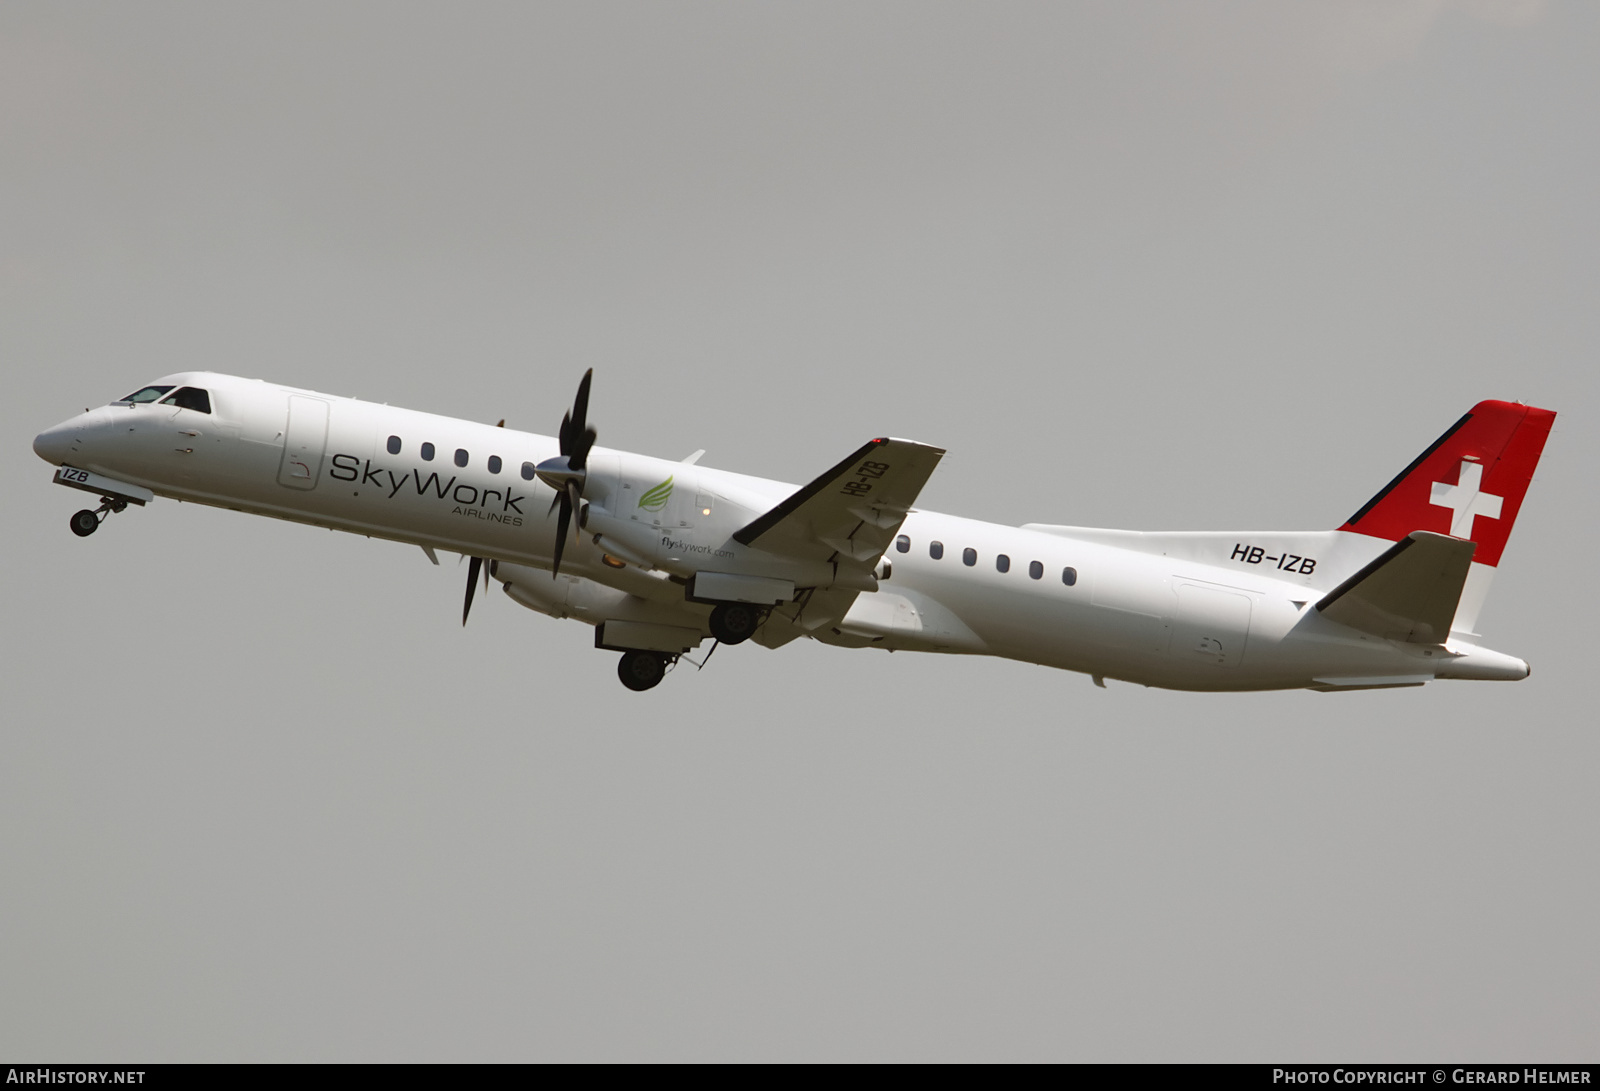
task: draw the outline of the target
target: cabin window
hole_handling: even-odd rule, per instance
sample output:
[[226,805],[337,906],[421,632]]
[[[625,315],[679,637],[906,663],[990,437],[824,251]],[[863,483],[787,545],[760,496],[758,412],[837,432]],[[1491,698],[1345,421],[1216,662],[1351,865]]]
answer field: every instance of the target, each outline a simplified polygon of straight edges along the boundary
[[909,536],[902,534],[897,537],[895,545],[898,552],[904,553],[908,553],[911,545]]
[[943,543],[938,541],[931,541],[929,545],[929,554],[932,559],[937,560],[942,559],[944,551]]
[[499,474],[502,469],[502,461],[500,457],[496,455],[491,455],[487,461],[487,466],[490,474]]
[[199,388],[183,387],[162,400],[162,404],[168,404],[198,412],[210,414],[211,410],[208,392]]
[[432,461],[435,456],[435,446],[430,442],[425,442],[421,444],[420,451],[421,457],[423,461]]
[[963,564],[967,566],[975,566],[977,559],[977,553],[975,549],[969,547],[963,550]]
[[121,403],[135,404],[153,402],[165,395],[172,390],[173,386],[149,386],[142,388],[134,393],[117,400]]
[[1066,586],[1073,586],[1077,581],[1077,573],[1074,567],[1067,567],[1063,569],[1062,580]]
[[521,467],[521,477],[525,480],[530,481],[534,480],[536,473],[536,469],[534,464],[530,462],[524,462]]
[[1044,567],[1042,563],[1036,560],[1029,563],[1029,577],[1036,580],[1042,579]]
[[402,442],[399,436],[395,435],[391,435],[388,439],[387,444],[387,450],[390,455],[400,455],[402,447]]
[[999,573],[1008,573],[1010,566],[1010,559],[1008,555],[1002,554],[998,554],[996,558],[996,568]]
[[459,467],[464,468],[468,465],[469,457],[467,450],[463,449],[456,449],[454,458],[455,464]]

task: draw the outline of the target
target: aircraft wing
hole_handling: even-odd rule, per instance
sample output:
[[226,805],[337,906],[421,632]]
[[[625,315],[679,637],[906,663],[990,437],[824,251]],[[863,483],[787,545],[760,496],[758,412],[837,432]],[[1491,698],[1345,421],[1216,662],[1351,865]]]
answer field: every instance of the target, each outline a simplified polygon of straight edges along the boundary
[[879,438],[868,443],[761,516],[733,534],[733,539],[744,545],[799,558],[830,561],[842,568],[869,574],[888,547],[945,450],[907,440]]

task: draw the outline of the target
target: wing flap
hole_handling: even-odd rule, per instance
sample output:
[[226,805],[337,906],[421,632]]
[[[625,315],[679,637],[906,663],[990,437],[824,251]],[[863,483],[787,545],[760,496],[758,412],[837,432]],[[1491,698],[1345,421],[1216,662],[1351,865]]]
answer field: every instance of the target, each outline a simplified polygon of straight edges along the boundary
[[853,589],[832,588],[807,590],[796,601],[779,605],[772,610],[766,621],[752,639],[763,646],[774,649],[803,636],[810,636],[825,626],[836,622],[847,614],[861,592]]
[[1414,531],[1319,600],[1316,609],[1329,619],[1382,637],[1416,643],[1441,643],[1448,637],[1476,547],[1475,542],[1426,531]]

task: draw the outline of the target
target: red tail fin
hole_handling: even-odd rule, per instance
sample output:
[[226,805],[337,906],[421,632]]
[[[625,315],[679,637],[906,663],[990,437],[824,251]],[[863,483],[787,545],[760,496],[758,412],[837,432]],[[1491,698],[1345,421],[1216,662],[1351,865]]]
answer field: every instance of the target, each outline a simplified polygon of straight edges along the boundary
[[1473,540],[1478,546],[1473,561],[1490,566],[1497,566],[1556,414],[1552,411],[1501,401],[1481,401],[1339,529],[1398,542],[1417,529]]

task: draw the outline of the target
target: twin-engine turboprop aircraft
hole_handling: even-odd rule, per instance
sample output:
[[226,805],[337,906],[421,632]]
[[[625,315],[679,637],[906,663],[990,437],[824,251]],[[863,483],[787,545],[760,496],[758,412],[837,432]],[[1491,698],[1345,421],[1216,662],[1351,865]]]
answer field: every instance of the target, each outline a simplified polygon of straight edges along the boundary
[[801,488],[698,465],[699,451],[679,463],[595,446],[588,420],[589,374],[555,438],[207,372],[174,374],[39,434],[34,451],[58,469],[54,481],[101,497],[100,507],[72,515],[72,531],[86,537],[110,514],[163,496],[400,541],[470,557],[463,624],[481,572],[530,609],[594,626],[596,647],[620,652],[619,675],[629,689],[648,690],[685,654],[707,640],[779,647],[802,636],[845,647],[993,655],[1159,687],[1191,690],[1358,689],[1416,686],[1436,678],[1518,680],[1530,673],[1525,661],[1479,646],[1476,620],[1556,414],[1499,400],[1480,402],[1337,530],[1306,532],[1141,532],[1036,524],[1004,526],[919,510],[913,504],[944,451],[906,439],[873,439]]

